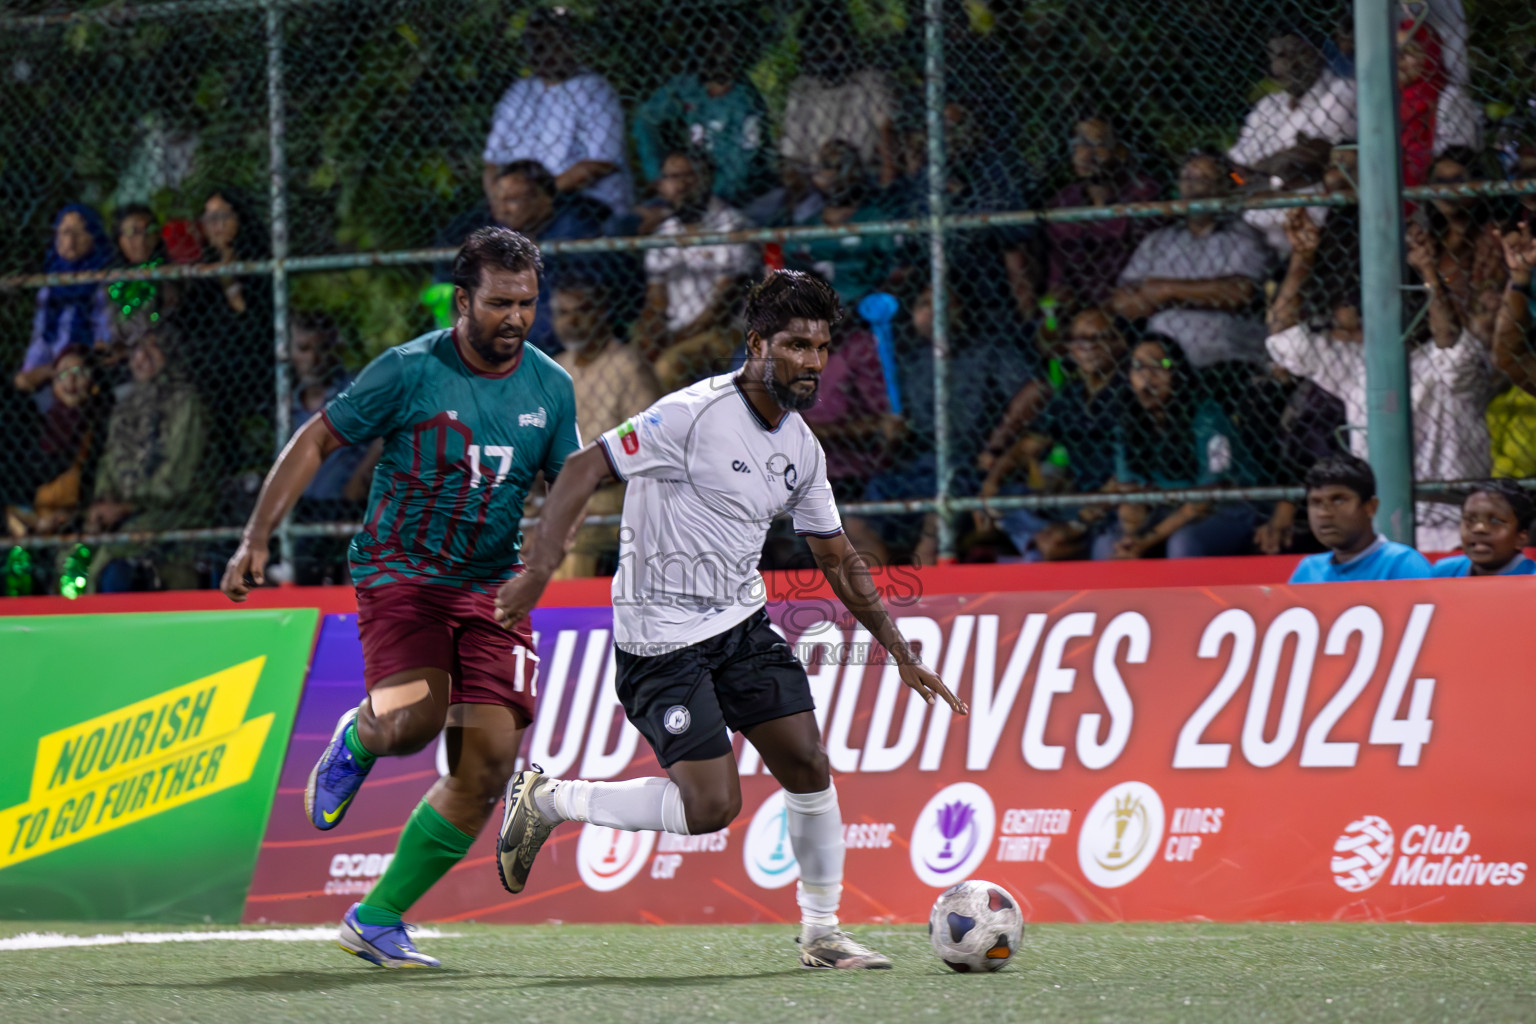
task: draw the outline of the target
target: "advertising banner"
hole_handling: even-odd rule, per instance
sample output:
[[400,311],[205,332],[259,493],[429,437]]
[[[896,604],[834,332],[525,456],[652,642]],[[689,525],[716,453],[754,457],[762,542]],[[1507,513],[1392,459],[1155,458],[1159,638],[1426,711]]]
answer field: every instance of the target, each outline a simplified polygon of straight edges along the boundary
[[[1536,920],[1536,798],[1535,689],[1528,682],[1534,647],[1524,621],[1536,583],[1507,579],[908,597],[891,610],[924,657],[972,707],[964,719],[907,691],[859,626],[834,602],[808,601],[771,604],[770,615],[807,665],[846,826],[848,852],[843,914],[847,921],[923,921],[937,892],[970,876],[1004,884],[1025,902],[1032,920]],[[497,885],[490,831],[414,912],[418,920],[728,922],[797,921],[793,884],[798,876],[778,786],[737,737],[744,812],[727,831],[688,837],[565,824],[552,836],[523,895],[511,897]],[[315,833],[304,819],[299,788],[343,709],[362,697],[360,652],[351,616],[327,617],[292,751],[247,908],[246,920],[335,920],[386,867],[401,825],[442,766],[434,751],[380,765],[335,833]],[[541,707],[524,754],[557,775],[611,780],[660,772],[646,745],[624,721],[613,694],[608,608],[538,611]]]
[[0,618],[0,665],[4,665],[7,713],[0,717],[0,748],[8,752],[0,768],[0,918],[238,921],[286,746],[315,628],[314,610]]

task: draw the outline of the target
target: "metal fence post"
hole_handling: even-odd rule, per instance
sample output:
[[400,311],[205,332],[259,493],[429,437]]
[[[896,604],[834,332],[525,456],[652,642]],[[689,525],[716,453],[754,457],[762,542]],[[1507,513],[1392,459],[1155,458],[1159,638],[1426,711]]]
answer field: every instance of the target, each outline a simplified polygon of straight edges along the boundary
[[928,222],[932,307],[934,414],[934,440],[937,490],[935,495],[938,524],[938,557],[942,563],[955,558],[955,539],[949,516],[951,436],[947,403],[948,389],[947,270],[943,221],[947,179],[943,110],[944,102],[943,0],[925,0],[925,93],[928,171]]
[[[285,262],[289,254],[283,79],[282,0],[268,0],[266,7],[266,29],[269,113],[271,236],[272,241],[274,392],[275,453],[281,451],[292,431],[290,387],[287,362],[288,336],[288,283]],[[282,560],[291,572],[294,565],[290,514],[285,516],[276,529]]]
[[1403,339],[1402,306],[1403,214],[1396,93],[1395,0],[1357,0],[1355,7],[1360,171],[1359,190],[1362,312],[1366,366],[1368,453],[1376,477],[1380,506],[1376,519],[1377,529],[1392,540],[1412,545],[1414,538],[1412,432],[1407,354]]

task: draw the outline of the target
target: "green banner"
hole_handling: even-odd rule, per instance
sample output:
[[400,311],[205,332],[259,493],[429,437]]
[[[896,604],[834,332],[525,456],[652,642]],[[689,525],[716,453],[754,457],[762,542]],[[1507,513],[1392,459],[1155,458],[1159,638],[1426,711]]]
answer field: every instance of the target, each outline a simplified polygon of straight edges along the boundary
[[311,609],[0,618],[0,752],[0,918],[238,922],[271,807],[314,637],[317,612]]

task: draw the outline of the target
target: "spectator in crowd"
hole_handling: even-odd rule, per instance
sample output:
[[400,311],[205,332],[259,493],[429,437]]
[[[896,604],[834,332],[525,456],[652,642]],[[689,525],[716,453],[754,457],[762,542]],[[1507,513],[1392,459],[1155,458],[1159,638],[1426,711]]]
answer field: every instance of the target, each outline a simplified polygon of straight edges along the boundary
[[1532,215],[1528,215],[1512,229],[1501,236],[1501,246],[1508,273],[1508,281],[1501,300],[1493,337],[1492,355],[1495,367],[1510,379],[1513,384],[1532,396],[1536,396],[1536,348],[1531,345],[1533,315],[1536,299],[1531,294],[1533,273],[1536,269],[1536,239],[1533,235]]
[[[983,499],[1002,493],[1010,475],[1025,471],[1030,492],[1049,491],[1049,458],[1058,451],[1065,456],[1066,484],[1073,493],[1090,493],[1102,490],[1114,474],[1114,448],[1119,426],[1131,397],[1126,370],[1128,345],[1114,319],[1100,308],[1089,308],[1072,317],[1066,347],[1074,372],[1024,428],[1028,432],[1011,446],[992,464],[980,489]],[[1104,521],[1105,505],[1086,505],[1059,515],[1024,509],[1003,514],[998,523],[1026,560],[1057,560],[1087,556],[1094,532]]]
[[738,209],[764,193],[774,182],[766,106],[760,93],[746,78],[737,29],[730,18],[713,17],[706,27],[704,42],[698,51],[700,66],[697,72],[677,75],[660,87],[636,109],[631,130],[645,179],[655,182],[666,174],[663,165],[669,155],[681,148],[706,152],[715,169],[711,191],[726,203]]
[[1464,554],[1443,558],[1434,564],[1432,571],[1435,578],[1536,574],[1536,562],[1526,556],[1523,549],[1529,546],[1532,522],[1536,515],[1536,506],[1522,488],[1510,480],[1494,479],[1478,485],[1465,499],[1461,515],[1461,546]]
[[[733,323],[733,313],[744,286],[759,274],[763,263],[756,245],[737,244],[649,249],[643,260],[647,277],[646,302],[637,325],[636,340],[656,361],[656,372],[664,391],[672,391],[712,372],[718,372],[743,337]],[[746,216],[711,191],[713,167],[705,154],[679,151],[667,155],[657,188],[660,196],[674,212],[657,228],[658,235],[739,231],[752,227]]]
[[[252,388],[269,393],[274,372],[271,277],[260,273],[201,278],[188,302],[188,319],[178,324],[182,349],[179,368],[184,370],[210,408],[217,471],[226,472],[264,465],[271,455],[270,402],[251,402]],[[270,257],[268,232],[241,191],[222,187],[206,197],[200,219],[204,239],[203,264],[213,266]]]
[[780,134],[780,156],[787,173],[811,176],[830,142],[838,139],[852,147],[863,167],[870,168],[884,188],[894,181],[896,170],[895,101],[892,83],[884,71],[862,66],[856,51],[856,35],[845,7],[839,4],[810,4],[799,30],[802,73],[790,82]]
[[[1489,439],[1483,413],[1489,397],[1490,378],[1486,348],[1460,326],[1446,288],[1435,275],[1433,254],[1422,232],[1410,234],[1409,263],[1422,276],[1430,296],[1429,321],[1433,344],[1415,344],[1409,355],[1410,393],[1414,431],[1414,474],[1417,479],[1478,479],[1488,475]],[[1271,358],[1289,373],[1308,378],[1344,402],[1348,423],[1362,428],[1367,420],[1366,372],[1358,292],[1345,288],[1330,295],[1323,280],[1331,322],[1322,330],[1308,322],[1303,296],[1313,278],[1312,270],[1319,234],[1305,217],[1295,218],[1291,263],[1272,308],[1267,346]],[[1418,548],[1435,552],[1456,546],[1459,527],[1455,511],[1440,504],[1421,502],[1416,506]],[[1368,449],[1364,430],[1350,430],[1350,448],[1363,459]]]
[[[327,314],[299,312],[291,320],[289,343],[289,366],[291,385],[290,431],[295,434],[332,399],[350,386],[352,378],[341,362],[339,330]],[[368,446],[344,446],[328,456],[294,507],[294,518],[300,522],[348,522],[363,517],[374,468],[382,452],[381,439]],[[304,586],[344,582],[346,578],[347,542],[345,538],[304,537],[294,538],[293,581]]]
[[1533,313],[1536,302],[1531,293],[1532,272],[1536,265],[1536,240],[1532,236],[1533,213],[1523,211],[1521,219],[1500,238],[1509,280],[1501,299],[1493,333],[1492,358],[1495,367],[1511,384],[1488,405],[1487,417],[1492,443],[1492,472],[1495,477],[1527,478],[1536,475],[1536,351],[1531,344]]
[[1397,76],[1404,185],[1423,185],[1428,178],[1432,159],[1454,146],[1476,151],[1481,150],[1481,114],[1462,85],[1451,80],[1445,69],[1441,36],[1429,22],[1418,24],[1410,19],[1400,23],[1397,35],[1398,49]]
[[[289,365],[292,401],[290,422],[292,432],[296,432],[353,382],[341,360],[339,331],[334,321],[327,314],[299,312],[291,320],[289,348]],[[301,497],[298,508],[301,512],[306,505],[320,505],[316,512],[353,512],[367,497],[373,468],[381,451],[381,445],[371,446],[343,446],[326,459]],[[347,518],[340,514],[329,516],[334,519]]]
[[[114,263],[124,269],[139,270],[153,269],[168,262],[169,257],[161,236],[161,227],[152,210],[142,204],[132,204],[119,209],[115,215],[118,256]],[[140,315],[157,320],[162,314],[162,306],[173,307],[170,282],[150,280],[116,281],[107,286],[107,296],[114,324],[121,325]]]
[[[1290,391],[1275,431],[1277,464],[1281,474],[1276,479],[1295,480],[1304,477],[1305,469],[1296,470],[1345,451],[1343,437],[1347,424],[1344,403],[1309,379],[1292,377],[1277,364],[1271,371]],[[1295,501],[1281,500],[1276,502],[1269,517],[1255,532],[1254,543],[1260,554],[1274,555],[1285,552],[1315,550],[1318,542],[1307,532],[1305,518]]]
[[[553,329],[563,348],[554,359],[570,374],[574,386],[578,432],[582,438],[593,439],[646,409],[664,394],[649,365],[634,345],[625,345],[615,336],[602,282],[569,275],[556,283],[552,299]],[[619,530],[612,526],[582,526],[556,574],[558,578],[596,576],[602,559],[617,552]],[[593,493],[586,506],[587,515],[611,515],[622,511],[624,484],[612,482]]]
[[93,476],[103,437],[108,402],[93,380],[92,365],[96,353],[82,346],[69,346],[56,358],[51,385],[53,401],[42,418],[35,446],[26,456],[27,484],[24,497],[17,495],[18,504],[7,508],[6,524],[14,537],[60,533],[73,525]]
[[[1106,491],[1167,490],[1254,485],[1260,482],[1257,467],[1235,427],[1189,369],[1178,345],[1168,338],[1149,336],[1131,350],[1128,377],[1133,400],[1124,404],[1114,447],[1115,471]],[[1259,516],[1249,502],[1185,502],[1173,510],[1137,503],[1121,504],[1116,520],[1093,543],[1094,559],[1147,557],[1162,546],[1169,558],[1247,554]]]
[[624,150],[624,114],[618,95],[604,78],[580,64],[571,50],[578,28],[565,8],[540,8],[530,14],[522,37],[532,74],[513,83],[498,102],[483,154],[483,187],[494,204],[492,194],[500,168],[518,161],[539,161],[551,170],[560,194],[581,192],[606,205],[612,213],[624,213],[631,203],[631,186]]
[[[500,168],[493,183],[489,204],[459,218],[437,241],[444,247],[458,246],[475,230],[495,223],[512,229],[539,243],[587,239],[602,236],[607,207],[585,195],[562,193],[551,171],[536,160],[517,160]],[[574,274],[604,281],[609,288],[622,291],[634,281],[633,258],[618,254],[545,254],[537,315],[526,341],[552,355],[560,346],[553,330],[550,310],[551,282],[562,275]],[[444,327],[451,325],[451,287],[441,289],[443,300],[439,322]],[[446,284],[451,269],[445,262],[435,269],[439,284]]]
[[[45,386],[52,380],[58,355],[71,346],[91,348],[109,343],[110,329],[106,293],[101,283],[85,283],[47,286],[37,291],[31,336],[22,364],[13,381],[16,391],[32,395],[38,411],[45,411],[52,402],[52,391]],[[70,202],[55,217],[52,237],[43,265],[43,273],[78,273],[99,270],[111,264],[112,248],[99,215],[90,207]]]
[[1305,481],[1307,513],[1311,531],[1330,550],[1303,558],[1295,568],[1289,583],[1313,583],[1428,578],[1432,575],[1428,561],[1416,549],[1389,540],[1376,531],[1373,520],[1379,506],[1374,473],[1366,460],[1345,453],[1316,463],[1309,471]]
[[[995,139],[982,133],[988,120],[968,105],[950,100],[944,110],[947,175],[944,204],[947,215],[981,214],[1023,210],[1032,206],[1026,193],[1023,171],[1016,160],[1006,159]],[[993,227],[966,231],[965,244],[949,247],[949,265],[952,278],[971,282],[976,299],[991,309],[1013,303],[1019,326],[1035,320],[1040,271],[1034,227]],[[901,178],[882,203],[890,216],[926,217],[930,206],[926,132],[907,134]]]
[[[1052,222],[1047,226],[1048,288],[1057,316],[1070,317],[1082,308],[1106,304],[1121,274],[1141,240],[1156,226],[1152,218],[1121,217],[1094,221]],[[1157,182],[1128,165],[1129,148],[1120,141],[1109,118],[1093,112],[1075,123],[1070,144],[1070,161],[1074,180],[1050,198],[1046,208],[1097,207],[1158,200],[1161,190]]]
[[901,427],[890,411],[886,382],[875,338],[864,326],[849,327],[846,320],[835,327],[835,341],[820,379],[817,404],[800,414],[818,438],[826,459],[826,474],[836,496],[843,501],[859,501],[871,476],[888,468],[888,446]]
[[[1181,223],[1155,230],[1138,245],[1108,302],[1112,313],[1134,320],[1147,319],[1147,329],[1174,339],[1191,365],[1202,370],[1227,362],[1262,362],[1264,323],[1251,312],[1269,270],[1270,255],[1256,232],[1241,221],[1212,214],[1191,214]],[[1228,195],[1232,181],[1224,159],[1214,154],[1197,153],[1186,160],[1179,174],[1179,192],[1182,199],[1209,199]]]
[[[790,269],[814,272],[832,285],[845,307],[854,308],[860,298],[872,291],[890,288],[899,280],[905,239],[898,235],[849,234],[831,238],[785,242],[784,261]],[[844,140],[832,140],[822,145],[812,181],[826,202],[819,212],[798,222],[797,226],[809,225],[839,227],[891,219],[888,197],[877,190],[867,173],[856,148]]]
[[[1324,194],[1355,193],[1358,179],[1358,145],[1355,139],[1347,139],[1334,145],[1330,152],[1328,167],[1324,169],[1321,182],[1286,191]],[[1264,242],[1285,260],[1291,255],[1286,225],[1293,207],[1245,210],[1242,219],[1262,235]],[[1358,236],[1359,224],[1357,208],[1353,206],[1335,208],[1317,206],[1304,208],[1316,225],[1322,226],[1332,218],[1341,222],[1340,230],[1352,231]]]
[[[140,326],[129,357],[133,385],[113,409],[85,527],[87,532],[130,531],[163,531],[206,526],[206,485],[200,471],[205,449],[206,423],[201,399],[179,370],[179,338],[175,326],[166,321]],[[150,589],[190,589],[198,584],[194,558],[184,545],[143,546],[106,544],[95,550],[90,573],[93,588],[105,592]]]
[[1272,187],[1291,189],[1320,180],[1333,144],[1356,135],[1356,90],[1354,81],[1328,71],[1322,52],[1302,29],[1288,26],[1273,29],[1267,41],[1270,77],[1282,88],[1261,98],[1247,116],[1237,142],[1227,155],[1245,177],[1269,182]]
[[[1407,230],[1428,246],[1434,260],[1434,270],[1452,303],[1459,322],[1485,345],[1491,341],[1495,320],[1507,276],[1497,226],[1493,221],[1493,205],[1486,199],[1435,199],[1421,206]],[[1485,178],[1478,170],[1485,161],[1466,149],[1451,149],[1438,156],[1431,165],[1429,185],[1459,185]]]
[[[953,473],[950,494],[974,494],[979,481],[970,466],[986,435],[989,418],[1036,370],[1028,355],[991,333],[972,293],[953,285],[948,294],[948,402],[946,410]],[[933,496],[937,491],[933,341],[935,317],[932,287],[924,286],[910,305],[910,314],[895,325],[896,387],[903,413],[883,433],[888,440],[882,465],[890,467],[870,478],[863,498],[874,501]],[[917,521],[911,517],[844,517],[850,540],[861,553],[887,565],[894,549],[918,565],[935,564],[938,518],[931,513]],[[873,379],[867,371],[860,376],[866,381]]]

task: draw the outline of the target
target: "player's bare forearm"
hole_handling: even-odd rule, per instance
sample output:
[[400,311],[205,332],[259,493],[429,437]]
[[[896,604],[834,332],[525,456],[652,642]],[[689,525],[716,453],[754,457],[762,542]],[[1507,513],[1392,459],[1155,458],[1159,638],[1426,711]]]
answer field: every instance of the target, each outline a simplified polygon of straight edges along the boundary
[[294,435],[279,455],[263,484],[255,507],[245,528],[244,537],[248,540],[266,541],[279,521],[291,510],[317,473],[321,465],[330,454],[343,446],[317,413]]
[[831,538],[807,537],[808,545],[837,597],[874,638],[889,652],[899,667],[902,681],[915,690],[930,704],[941,698],[958,714],[968,714],[968,705],[956,697],[935,673],[922,665],[896,627],[871,580],[868,567],[843,533]]
[[593,442],[566,460],[546,499],[524,558],[525,572],[546,578],[553,573],[563,559],[577,521],[583,514],[587,501],[600,485],[615,479],[600,445]]

